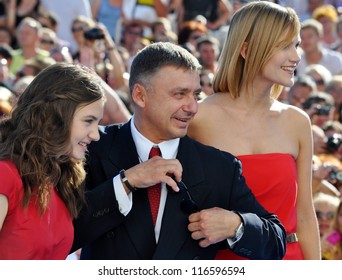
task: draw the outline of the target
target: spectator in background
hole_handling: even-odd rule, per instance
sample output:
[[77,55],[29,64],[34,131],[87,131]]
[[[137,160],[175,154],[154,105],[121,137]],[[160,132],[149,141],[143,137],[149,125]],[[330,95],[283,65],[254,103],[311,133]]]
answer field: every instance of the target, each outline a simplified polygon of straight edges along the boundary
[[326,142],[327,138],[324,132],[323,128],[313,124],[311,128],[312,129],[313,139],[313,154],[319,156],[327,152],[326,146]]
[[305,0],[308,2],[308,6],[307,9],[310,16],[311,18],[312,16],[312,15],[315,9],[316,9],[321,6],[326,4],[327,0]]
[[73,37],[73,38],[77,45],[75,53],[71,53],[73,58],[74,62],[77,63],[80,61],[80,57],[81,53],[80,52],[82,48],[86,45],[86,39],[84,33],[92,28],[96,25],[95,21],[90,18],[83,16],[78,16],[73,19],[71,26],[71,30]]
[[203,99],[208,96],[213,94],[214,93],[213,88],[213,83],[214,75],[211,71],[205,70],[202,69],[200,73],[200,83],[202,91],[204,94],[204,96],[201,96],[202,98]]
[[168,7],[170,0],[124,0],[122,9],[123,11],[122,17],[123,15],[123,28],[127,28],[125,27],[134,23],[140,24],[143,28],[143,37],[144,37],[150,40],[152,35],[151,24],[159,17],[167,17],[168,13]]
[[183,47],[185,48],[193,54],[196,54],[196,50],[197,40],[202,37],[208,35],[208,31],[206,27],[203,23],[193,20],[192,21],[188,21],[182,24],[179,29],[178,34],[178,44]]
[[196,49],[197,57],[202,66],[204,70],[207,70],[215,74],[218,66],[218,60],[220,53],[220,45],[219,41],[215,38],[211,36],[203,36],[198,39],[196,43]]
[[0,26],[0,43],[2,44],[6,44],[10,46],[11,48],[16,47],[16,39],[11,32],[7,26]]
[[40,39],[38,46],[40,49],[48,51],[51,55],[51,50],[52,50],[59,47],[58,43],[58,39],[56,33],[52,30],[48,28],[42,27],[40,34],[41,34]]
[[50,49],[50,56],[57,62],[62,62],[73,63],[73,59],[70,53],[68,48],[66,47],[59,47],[55,48],[54,47],[51,51]]
[[333,231],[334,227],[334,222],[336,218],[337,212],[338,207],[340,203],[340,199],[336,196],[331,195],[319,192],[315,194],[313,198],[315,210],[318,222],[321,240],[321,251],[322,259],[332,259],[328,255],[328,246],[326,243],[326,237]]
[[322,241],[322,246],[323,258],[329,260],[342,260],[342,202],[341,199],[338,207],[336,211],[336,213],[333,224],[333,228],[332,232],[323,236]]
[[79,16],[84,16],[91,19],[92,17],[91,9],[89,0],[57,0],[59,1],[53,0],[41,0],[44,6],[47,10],[53,12],[57,16],[58,22],[58,26],[56,31],[58,38],[69,43],[68,47],[70,48],[70,51],[73,55],[77,50],[77,44],[73,37],[72,30],[72,23],[75,18]]
[[325,122],[326,122],[333,119],[334,111],[334,101],[333,97],[329,94],[325,92],[318,92],[311,95],[305,100],[303,104],[303,108],[307,113],[311,119],[311,123],[318,126],[322,128]]
[[331,173],[334,169],[334,166],[329,164],[323,163],[317,155],[313,155],[313,167],[312,174],[313,178],[312,185],[312,192],[313,196],[317,193],[321,192],[327,194],[332,195],[337,197],[341,197],[341,193],[333,184],[329,182],[329,178]]
[[7,19],[7,25],[13,34],[15,34],[17,28],[21,22],[24,18],[29,17],[33,18],[37,20],[40,13],[42,13],[46,11],[45,7],[40,0],[8,0]]
[[13,92],[19,97],[25,90],[33,80],[36,77],[31,75],[27,76],[27,75],[17,79],[16,80],[13,85]]
[[326,89],[325,91],[331,95],[333,97],[335,110],[334,111],[334,120],[336,120],[342,123],[342,75],[335,75],[335,77],[334,75],[328,84],[327,83]]
[[91,7],[93,19],[105,25],[113,41],[117,41],[119,35],[118,33],[121,29],[119,25],[121,25],[121,20],[120,22],[122,11],[123,0],[91,0]]
[[126,60],[126,69],[128,73],[133,59],[136,54],[136,49],[137,43],[140,43],[143,38],[143,27],[140,23],[133,22],[126,25],[125,25],[122,36],[120,46],[126,49],[128,53],[128,57]]
[[340,52],[342,52],[342,16],[339,16],[336,24],[336,32],[340,42],[340,44],[334,49]]
[[291,105],[293,105],[299,108],[303,108],[303,104],[306,99],[318,90],[315,82],[311,76],[307,75],[301,75],[295,77],[294,84],[289,88],[287,96],[287,103]]
[[152,23],[151,27],[152,33],[151,42],[171,42],[176,44],[178,40],[177,34],[172,30],[171,23],[169,19],[164,17],[159,17]]
[[37,75],[43,70],[49,66],[55,64],[56,62],[53,58],[49,57],[39,58],[34,57],[25,61],[23,66],[21,68],[16,74],[17,78],[20,78],[26,76],[35,76]]
[[38,47],[41,37],[41,30],[42,26],[38,21],[30,17],[26,17],[26,18],[22,20],[17,29],[17,37],[20,48],[13,51],[12,54],[12,62],[10,66],[10,71],[14,74],[21,69],[24,64],[25,60],[32,58],[39,58],[50,57],[50,52],[43,50]]
[[325,122],[322,128],[323,129],[326,136],[328,137],[336,133],[341,134],[342,136],[342,123],[336,120],[331,120],[326,122]]
[[285,7],[290,7],[294,9],[297,13],[300,20],[302,22],[307,19],[311,18],[311,13],[309,13],[308,8],[308,0],[300,0],[302,1],[294,0],[282,0],[278,2]]
[[59,47],[67,47],[69,50],[70,46],[70,43],[62,39],[57,35],[58,27],[59,22],[57,16],[51,11],[45,11],[47,12],[40,13],[37,20],[41,23],[42,27],[48,28],[52,30],[56,33],[56,35],[58,42]]
[[178,23],[180,27],[186,22],[191,20],[195,20],[198,15],[203,16],[206,20],[206,26],[208,30],[216,30],[220,29],[223,25],[227,24],[229,18],[231,14],[231,9],[229,1],[223,0],[204,0],[200,1],[194,0],[179,0],[179,10]]
[[300,35],[302,40],[301,45],[303,52],[301,56],[301,61],[296,70],[298,75],[304,74],[305,69],[308,65],[315,64],[319,64],[324,66],[330,71],[332,75],[341,74],[342,72],[342,53],[323,47],[321,41],[321,37],[323,34],[323,29],[322,24],[318,21],[314,19],[307,19],[302,24]]
[[312,18],[319,21],[322,24],[323,30],[322,36],[320,40],[321,40],[323,47],[326,47],[330,49],[335,49],[341,42],[337,34],[336,27],[338,16],[337,12],[334,6],[326,4],[321,6],[317,8],[313,11]]
[[325,91],[327,86],[330,82],[332,78],[332,75],[330,71],[324,66],[320,64],[310,64],[305,68],[304,75],[307,75],[311,77],[314,81],[317,87],[317,91]]
[[0,26],[6,26],[7,18],[7,14],[8,2],[6,1],[1,1],[0,4]]

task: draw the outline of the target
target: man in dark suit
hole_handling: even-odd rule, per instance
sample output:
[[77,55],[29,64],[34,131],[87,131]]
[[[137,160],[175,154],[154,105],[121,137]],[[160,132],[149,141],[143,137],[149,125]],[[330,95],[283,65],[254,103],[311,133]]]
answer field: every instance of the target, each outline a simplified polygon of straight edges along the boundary
[[[232,250],[237,254],[252,259],[281,259],[285,252],[285,230],[276,216],[269,213],[257,202],[241,174],[242,168],[239,160],[230,154],[202,144],[186,136],[189,123],[198,110],[197,98],[201,91],[199,75],[200,65],[195,57],[184,49],[171,43],[155,43],[141,50],[133,61],[130,76],[130,89],[135,106],[134,115],[129,123],[102,127],[100,141],[92,143],[89,148],[88,175],[87,174],[88,203],[75,223],[75,238],[73,250],[82,247],[81,259],[213,259],[218,249],[225,248]],[[156,221],[153,221],[151,209],[155,208],[149,194],[156,189],[161,191],[157,206]],[[148,157],[151,147],[158,146],[162,156]],[[159,187],[152,186],[161,183]]]

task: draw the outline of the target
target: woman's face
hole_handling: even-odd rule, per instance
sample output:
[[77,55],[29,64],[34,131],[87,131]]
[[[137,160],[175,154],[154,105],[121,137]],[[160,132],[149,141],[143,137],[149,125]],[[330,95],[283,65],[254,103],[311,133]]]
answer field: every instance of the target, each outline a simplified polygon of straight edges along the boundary
[[300,61],[300,56],[299,45],[300,39],[298,35],[297,37],[284,48],[277,51],[274,54],[265,65],[262,74],[262,78],[267,81],[271,84],[279,84],[288,87],[292,86],[294,83],[294,76],[295,70]]
[[315,209],[318,222],[319,226],[320,235],[322,236],[331,231],[333,227],[333,223],[336,213],[336,207],[328,203],[327,203],[320,202],[315,204]]
[[75,112],[71,127],[71,136],[70,140],[71,144],[71,157],[76,160],[80,160],[84,158],[87,150],[88,145],[93,141],[98,141],[100,137],[98,130],[98,125],[103,116],[104,105],[104,101],[101,99],[94,102],[84,106],[80,106]]

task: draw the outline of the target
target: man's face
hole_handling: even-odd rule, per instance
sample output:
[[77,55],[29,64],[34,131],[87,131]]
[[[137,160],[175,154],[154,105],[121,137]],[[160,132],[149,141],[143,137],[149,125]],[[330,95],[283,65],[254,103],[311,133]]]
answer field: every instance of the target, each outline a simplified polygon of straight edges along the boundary
[[300,36],[302,41],[301,44],[301,48],[305,51],[303,52],[308,52],[313,51],[318,47],[320,40],[319,36],[313,28],[303,28],[300,32]]
[[190,72],[183,69],[177,68],[170,66],[165,66],[150,80],[150,85],[145,87],[141,88],[143,92],[141,96],[138,111],[135,113],[136,117],[136,125],[138,129],[142,134],[153,142],[156,143],[185,136],[190,122],[198,110],[198,97],[201,91],[199,75],[197,72]]

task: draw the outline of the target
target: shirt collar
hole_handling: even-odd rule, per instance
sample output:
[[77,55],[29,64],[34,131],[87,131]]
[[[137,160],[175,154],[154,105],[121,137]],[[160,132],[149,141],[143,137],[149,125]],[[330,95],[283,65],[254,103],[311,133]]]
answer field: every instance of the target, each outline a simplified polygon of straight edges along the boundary
[[160,148],[161,152],[163,158],[168,159],[175,159],[178,151],[179,141],[180,139],[178,138],[162,142],[158,144],[156,144],[152,142],[140,133],[136,128],[134,124],[134,114],[131,119],[131,131],[133,139],[134,142],[136,147],[139,158],[140,161],[143,162],[148,160],[149,153],[151,149],[153,146],[157,146]]

